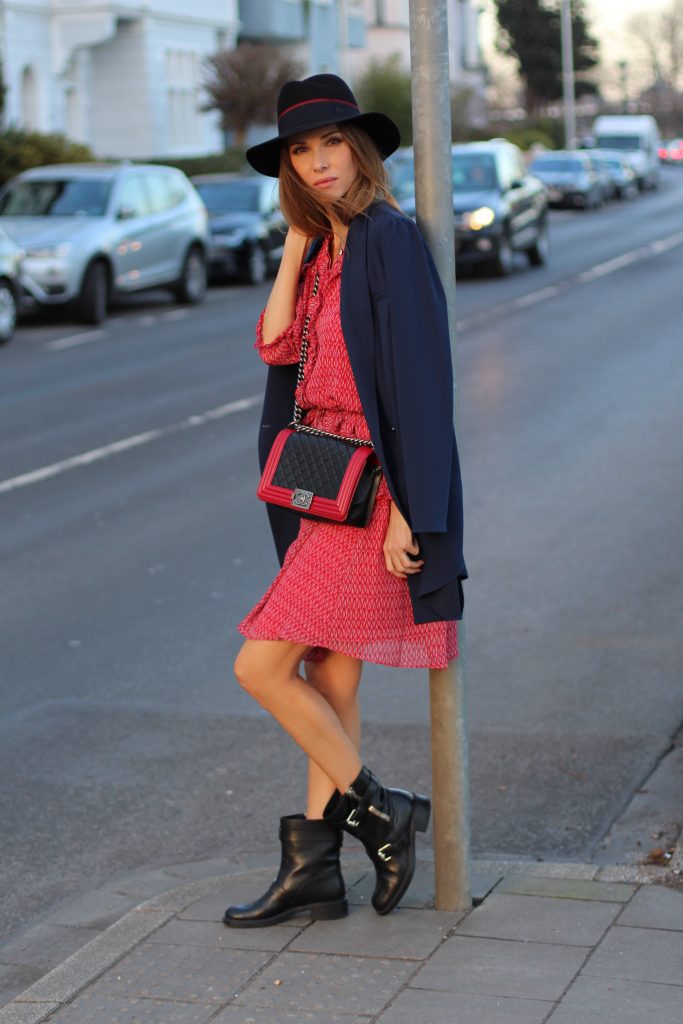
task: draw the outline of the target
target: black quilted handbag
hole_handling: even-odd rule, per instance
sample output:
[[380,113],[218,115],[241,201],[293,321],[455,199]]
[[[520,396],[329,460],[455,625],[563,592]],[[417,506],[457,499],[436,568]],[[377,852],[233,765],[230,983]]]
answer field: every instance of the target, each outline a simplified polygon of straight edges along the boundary
[[[301,423],[302,410],[295,399],[293,420],[289,427],[279,432],[268,457],[257,492],[261,500],[293,511],[304,517],[360,527],[368,525],[381,477],[381,471],[371,442],[325,432]],[[304,321],[297,387],[303,382],[308,346],[309,312]],[[316,275],[312,296],[317,295],[320,278]]]

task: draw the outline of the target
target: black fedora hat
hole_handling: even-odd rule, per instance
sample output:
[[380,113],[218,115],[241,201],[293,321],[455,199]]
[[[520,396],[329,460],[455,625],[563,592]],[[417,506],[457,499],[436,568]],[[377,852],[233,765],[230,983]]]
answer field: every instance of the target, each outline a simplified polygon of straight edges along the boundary
[[317,74],[301,81],[294,80],[283,84],[278,97],[278,135],[274,138],[249,148],[246,153],[246,159],[253,168],[264,175],[278,178],[282,141],[295,135],[315,130],[330,124],[353,123],[364,130],[374,141],[383,159],[395,151],[400,146],[400,135],[398,127],[388,116],[377,112],[362,113],[349,86],[338,76],[330,74]]

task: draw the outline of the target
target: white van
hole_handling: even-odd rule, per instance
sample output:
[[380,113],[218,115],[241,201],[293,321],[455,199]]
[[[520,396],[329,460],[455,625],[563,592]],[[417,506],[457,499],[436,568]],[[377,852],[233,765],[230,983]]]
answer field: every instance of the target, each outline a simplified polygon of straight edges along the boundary
[[656,120],[650,115],[601,115],[593,122],[592,132],[595,147],[602,149],[621,150],[627,154],[635,169],[639,188],[643,191],[648,188],[658,188],[661,171],[658,152],[660,135]]

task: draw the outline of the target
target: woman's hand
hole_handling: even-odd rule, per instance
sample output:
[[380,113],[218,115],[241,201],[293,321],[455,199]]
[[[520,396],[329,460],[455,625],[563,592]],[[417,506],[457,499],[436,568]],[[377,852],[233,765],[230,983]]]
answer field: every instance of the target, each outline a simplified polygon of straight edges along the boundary
[[310,241],[306,235],[300,233],[290,226],[288,229],[283,250],[283,260],[289,263],[299,272]]
[[392,500],[389,522],[383,546],[383,553],[387,570],[397,578],[406,579],[408,575],[420,572],[424,561],[411,559],[408,554],[415,555],[419,554],[419,547],[408,524]]

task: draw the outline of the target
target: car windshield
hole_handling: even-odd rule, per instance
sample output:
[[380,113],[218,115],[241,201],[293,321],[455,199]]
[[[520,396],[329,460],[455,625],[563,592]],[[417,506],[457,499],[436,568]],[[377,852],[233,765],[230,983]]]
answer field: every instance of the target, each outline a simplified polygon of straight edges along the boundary
[[258,212],[260,208],[261,182],[255,179],[254,181],[210,182],[196,182],[195,186],[209,212],[215,213],[247,211],[252,212]]
[[389,177],[391,193],[399,200],[414,195],[415,191],[414,178],[414,164],[412,158],[403,154],[388,158],[386,166]]
[[572,172],[578,172],[583,169],[581,161],[573,159],[563,158],[541,158],[533,161],[532,166],[532,171],[549,171]]
[[16,181],[0,199],[0,215],[9,216],[71,216],[94,217],[104,216],[112,184],[109,180],[93,179],[55,179]]
[[494,157],[489,153],[466,154],[457,154],[453,154],[453,187],[455,191],[465,191],[493,189],[497,187],[496,173]]
[[597,138],[597,143],[601,148],[622,150],[627,151],[635,151],[644,148],[643,141],[639,136],[621,135],[602,135]]

